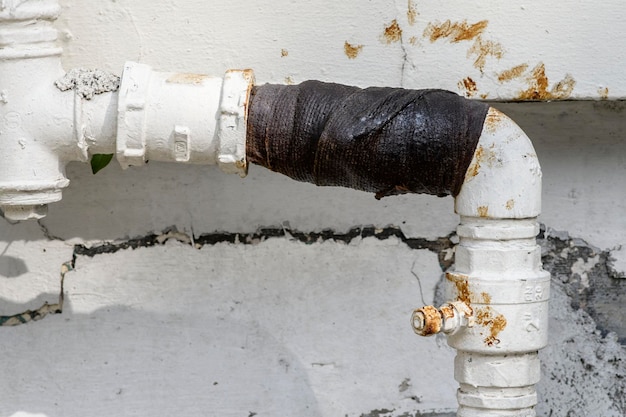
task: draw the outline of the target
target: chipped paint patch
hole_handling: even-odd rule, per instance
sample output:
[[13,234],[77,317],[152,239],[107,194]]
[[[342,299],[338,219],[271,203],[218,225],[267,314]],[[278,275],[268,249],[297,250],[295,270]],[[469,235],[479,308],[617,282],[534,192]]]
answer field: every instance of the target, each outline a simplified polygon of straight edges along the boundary
[[568,74],[561,80],[555,84],[549,90],[549,81],[545,71],[545,64],[539,62],[527,79],[528,85],[527,89],[519,93],[518,99],[523,100],[560,100],[569,98],[574,88],[576,83],[572,76]]
[[489,216],[489,210],[488,206],[480,206],[477,208],[477,212],[479,216],[480,217],[485,218]]
[[571,274],[577,274],[580,278],[581,288],[579,291],[590,288],[589,281],[589,274],[596,266],[600,262],[599,255],[595,256],[587,259],[579,258],[572,264],[571,269]]
[[386,26],[383,32],[382,37],[383,42],[389,44],[401,41],[402,35],[402,30],[399,25],[396,19],[395,19],[390,22],[390,24]]
[[355,59],[363,49],[363,45],[357,44],[351,44],[347,41],[345,41],[344,46],[344,51],[346,56],[350,59]]
[[528,68],[528,64],[524,63],[511,68],[507,70],[503,71],[498,74],[498,81],[502,83],[503,82],[509,81],[513,79],[521,77]]
[[287,57],[289,53],[288,50],[284,49],[281,49],[281,57]]
[[508,210],[512,210],[514,208],[515,204],[515,200],[514,199],[510,199],[506,201],[505,208]]
[[470,98],[476,95],[477,91],[477,86],[475,81],[470,77],[466,77],[458,83],[459,88],[465,90],[465,97]]

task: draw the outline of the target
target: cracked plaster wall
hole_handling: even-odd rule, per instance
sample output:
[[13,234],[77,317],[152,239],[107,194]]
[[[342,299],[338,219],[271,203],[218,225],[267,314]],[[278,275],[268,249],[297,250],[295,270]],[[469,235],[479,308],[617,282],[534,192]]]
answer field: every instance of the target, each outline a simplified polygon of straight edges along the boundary
[[[63,303],[63,312],[23,325],[0,328],[0,388],[0,416],[74,416],[149,415],[414,417],[452,415],[456,404],[451,351],[440,337],[421,339],[413,335],[408,322],[411,309],[433,301],[442,270],[451,260],[455,224],[452,200],[423,196],[401,196],[375,201],[370,194],[298,183],[254,167],[245,181],[212,168],[152,164],[123,172],[114,164],[93,177],[87,165],[71,164],[67,172],[72,184],[42,222],[11,225],[0,218],[0,315],[18,320],[36,318],[41,305]],[[496,105],[519,123],[533,140],[545,174],[541,241],[544,264],[553,276],[550,346],[543,351],[538,416],[624,416],[626,315],[624,270],[626,239],[626,146],[623,102],[508,103]],[[427,53],[411,44],[411,33],[423,33],[409,23],[411,4],[422,18],[428,14],[418,2],[378,4],[365,14],[342,2],[334,14],[360,16],[359,23],[345,26],[347,32],[317,32],[313,43],[302,47],[303,30],[293,14],[272,13],[273,26],[264,25],[263,35],[244,45],[224,41],[224,22],[207,9],[193,16],[181,2],[86,2],[82,8],[67,0],[59,26],[64,32],[65,66],[100,67],[117,73],[127,58],[149,63],[160,69],[218,73],[231,66],[252,66],[261,81],[297,82],[310,78],[358,84],[399,85],[450,88],[461,93],[471,90],[456,84],[470,74],[477,80],[481,71],[469,64],[475,73],[441,74],[441,68],[465,68],[460,65],[436,65],[438,71],[428,71]],[[485,72],[489,75],[514,64],[520,52],[509,43],[503,61],[487,55]],[[571,69],[546,61],[548,72],[558,81]],[[469,44],[448,42],[446,47],[466,61]],[[485,14],[455,14],[453,21],[480,22]],[[317,44],[332,45],[322,58],[311,55]],[[482,39],[496,29],[503,23],[492,21]],[[353,45],[358,56],[350,59],[345,44]],[[268,18],[261,9],[254,8],[258,21]],[[315,18],[333,26],[321,10]],[[380,36],[391,26],[391,43]],[[58,298],[63,274],[65,298]],[[394,33],[393,19],[403,34]]]

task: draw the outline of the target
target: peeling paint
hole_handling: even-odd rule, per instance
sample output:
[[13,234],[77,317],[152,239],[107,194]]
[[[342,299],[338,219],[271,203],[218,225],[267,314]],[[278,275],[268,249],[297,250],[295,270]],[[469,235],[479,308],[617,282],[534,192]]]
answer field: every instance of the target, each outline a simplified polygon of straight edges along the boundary
[[344,51],[346,56],[350,59],[355,59],[363,49],[363,45],[357,44],[351,44],[347,41],[345,41],[344,46]]
[[281,49],[281,57],[287,57],[289,54],[288,50],[284,49]]

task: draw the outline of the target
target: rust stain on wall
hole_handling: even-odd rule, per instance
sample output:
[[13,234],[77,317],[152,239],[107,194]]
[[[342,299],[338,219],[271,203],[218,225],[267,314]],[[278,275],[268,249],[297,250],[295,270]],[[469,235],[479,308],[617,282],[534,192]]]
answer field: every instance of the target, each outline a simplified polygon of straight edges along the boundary
[[363,49],[363,45],[355,45],[348,43],[350,42],[345,41],[344,46],[344,51],[346,56],[350,59],[355,59]]
[[528,68],[528,64],[524,63],[504,71],[498,74],[498,82],[505,82],[511,80],[515,78],[519,78]]
[[209,77],[208,75],[187,73],[178,73],[174,74],[167,78],[166,83],[184,84],[200,84]]
[[544,63],[539,63],[528,77],[528,88],[518,94],[518,99],[523,100],[557,100],[566,99],[570,97],[576,83],[572,76],[567,74],[564,79],[557,82],[550,90],[548,77],[546,76]]
[[476,83],[471,77],[466,77],[458,83],[458,84],[460,88],[465,90],[465,96],[468,98],[475,96],[477,92],[477,88]]
[[510,199],[506,202],[505,207],[507,210],[511,210],[513,209],[515,204],[515,200],[514,199]]
[[409,43],[414,46],[418,44],[418,38],[415,36],[413,36],[409,38]]
[[488,20],[483,20],[473,24],[469,24],[466,19],[461,22],[452,22],[448,20],[442,23],[429,23],[424,31],[423,36],[429,38],[432,43],[442,38],[448,38],[453,43],[471,40],[479,36],[484,31],[488,24]]
[[402,30],[399,25],[395,18],[389,25],[385,27],[382,36],[383,41],[389,44],[400,41],[402,36]]
[[482,35],[488,25],[488,20],[482,20],[472,24],[464,20],[460,22],[454,22],[447,20],[442,23],[429,23],[423,33],[423,36],[434,42],[440,39],[447,39],[452,43],[474,40],[474,42],[467,52],[467,58],[475,56],[473,66],[483,72],[485,67],[487,58],[491,56],[500,59],[504,53],[504,49],[500,43],[490,40],[483,39]]
[[408,23],[413,26],[416,22],[418,14],[416,6],[413,0],[408,0],[407,15]]
[[507,324],[507,320],[503,315],[498,313],[492,308],[489,306],[478,308],[476,315],[476,323],[486,328],[487,334],[480,333],[485,337],[484,342],[489,346],[499,345],[500,341],[498,338],[499,333],[504,330]]
[[281,57],[287,57],[289,53],[288,54],[288,50],[284,49],[281,49]]
[[482,37],[478,37],[467,53],[468,58],[475,54],[476,57],[473,66],[483,72],[486,64],[487,57],[491,56],[500,59],[504,53],[504,49],[500,43],[489,40],[483,40]]
[[598,87],[598,93],[599,95],[602,100],[607,100],[609,95],[609,91],[608,87],[603,87],[605,88],[600,87],[599,89]]

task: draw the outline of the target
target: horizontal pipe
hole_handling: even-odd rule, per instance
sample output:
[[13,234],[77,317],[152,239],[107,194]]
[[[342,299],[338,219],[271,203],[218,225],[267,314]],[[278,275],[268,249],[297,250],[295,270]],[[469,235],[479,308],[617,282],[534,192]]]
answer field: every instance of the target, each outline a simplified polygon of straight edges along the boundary
[[247,157],[249,162],[260,165],[298,180],[325,186],[342,186],[375,193],[378,199],[391,195],[409,193],[423,193],[441,196],[458,194],[475,150],[489,106],[483,103],[466,100],[453,93],[440,90],[409,90],[397,88],[360,88],[315,81],[308,81],[295,86],[267,85],[253,87],[248,111]]

